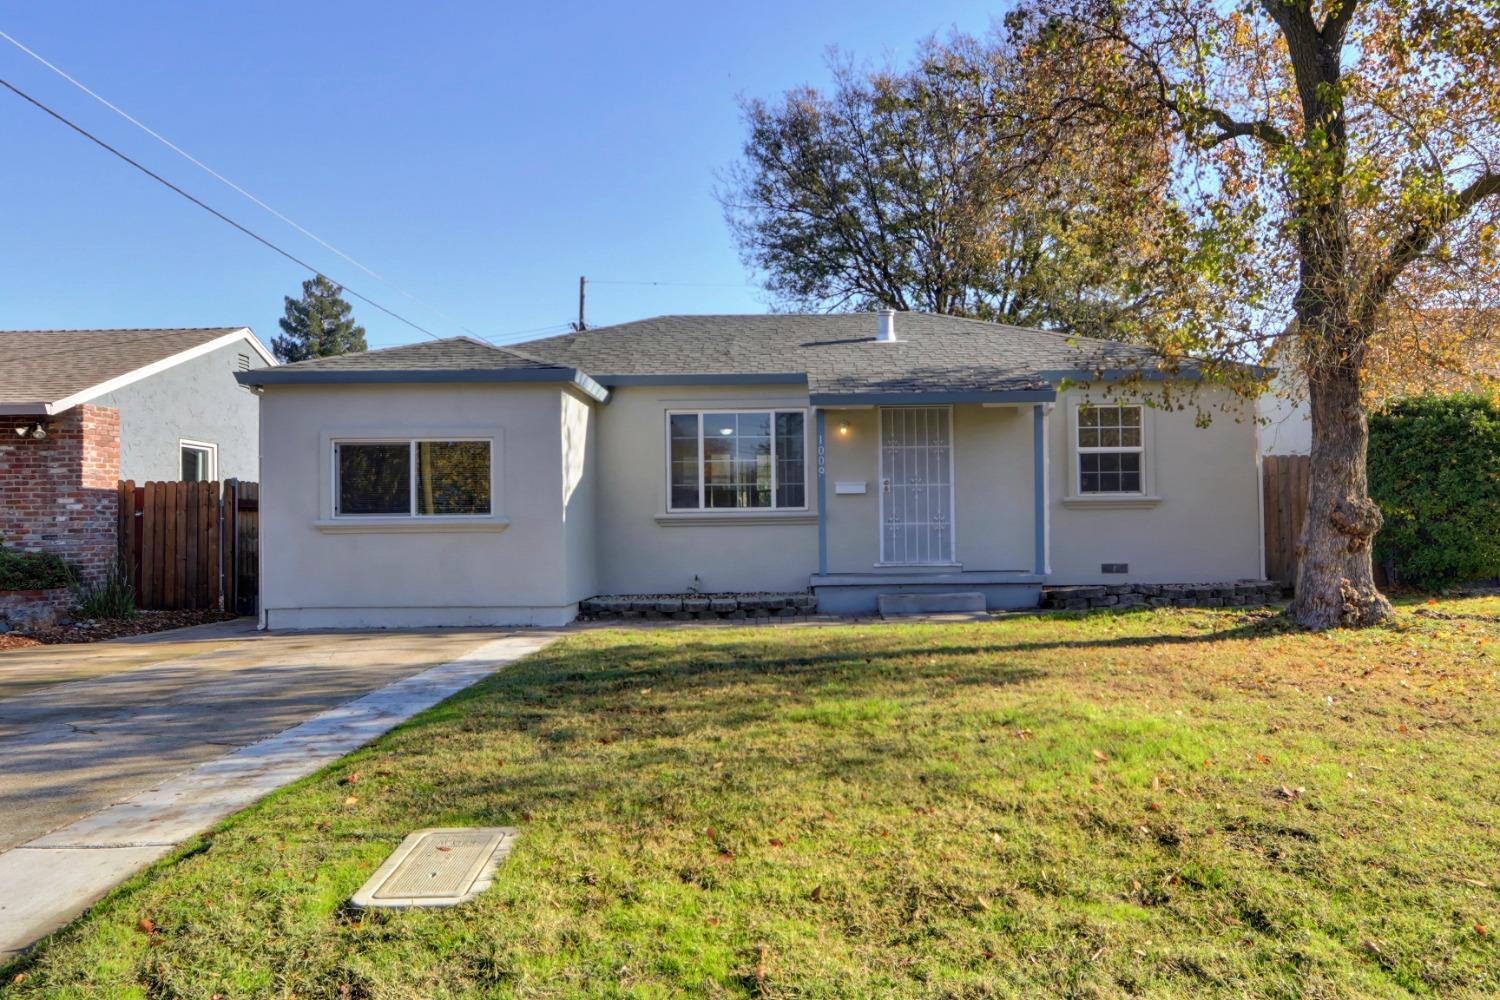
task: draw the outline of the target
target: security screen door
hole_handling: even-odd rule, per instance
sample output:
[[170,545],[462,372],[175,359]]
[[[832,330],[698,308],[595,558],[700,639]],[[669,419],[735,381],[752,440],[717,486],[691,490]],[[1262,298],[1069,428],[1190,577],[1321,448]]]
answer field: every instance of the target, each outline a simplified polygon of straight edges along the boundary
[[881,563],[897,565],[948,564],[954,563],[953,496],[953,458],[950,408],[943,407],[881,408]]

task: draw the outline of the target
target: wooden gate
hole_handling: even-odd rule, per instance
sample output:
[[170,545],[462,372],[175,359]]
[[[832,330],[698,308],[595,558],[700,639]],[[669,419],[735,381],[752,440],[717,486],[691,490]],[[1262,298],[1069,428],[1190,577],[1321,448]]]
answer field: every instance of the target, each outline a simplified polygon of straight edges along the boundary
[[222,496],[218,482],[150,482],[137,486],[132,480],[119,483],[119,540],[122,562],[135,589],[137,607],[161,610],[223,608],[241,613],[254,613],[256,589],[254,544],[247,553],[240,539],[246,528],[241,511],[257,511],[258,483],[225,482]]
[[224,523],[231,527],[222,534],[222,564],[224,568],[224,608],[243,615],[255,615],[258,610],[258,483],[230,479],[226,481],[223,501]]
[[1264,456],[1262,463],[1263,501],[1266,576],[1290,588],[1295,584],[1301,535],[1308,504],[1310,458],[1305,455]]

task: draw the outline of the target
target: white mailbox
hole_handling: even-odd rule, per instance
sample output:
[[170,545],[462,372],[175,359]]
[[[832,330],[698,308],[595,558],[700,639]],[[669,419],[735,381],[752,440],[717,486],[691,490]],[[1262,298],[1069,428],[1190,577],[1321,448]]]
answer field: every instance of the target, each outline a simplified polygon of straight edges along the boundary
[[837,481],[835,484],[835,495],[865,494],[867,490],[867,485],[865,481]]

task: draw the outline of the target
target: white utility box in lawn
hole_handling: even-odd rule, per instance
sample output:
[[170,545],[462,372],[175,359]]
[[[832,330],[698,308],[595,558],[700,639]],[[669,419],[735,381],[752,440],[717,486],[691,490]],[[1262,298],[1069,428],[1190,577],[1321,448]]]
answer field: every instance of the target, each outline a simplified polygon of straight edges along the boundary
[[508,854],[518,832],[514,827],[490,828],[432,828],[415,831],[408,835],[371,877],[350,899],[351,905],[360,909],[435,907],[454,906],[476,896],[488,888],[500,863]]

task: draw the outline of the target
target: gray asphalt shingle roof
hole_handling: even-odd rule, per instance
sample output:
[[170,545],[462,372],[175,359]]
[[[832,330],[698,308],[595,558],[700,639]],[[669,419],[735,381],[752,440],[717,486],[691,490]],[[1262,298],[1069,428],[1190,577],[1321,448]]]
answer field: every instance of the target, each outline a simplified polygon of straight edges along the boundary
[[459,337],[308,360],[275,367],[239,373],[236,377],[243,384],[256,386],[305,383],[442,382],[571,382],[602,401],[608,393],[587,374],[570,365],[539,360],[507,348],[497,347],[469,337]]
[[260,385],[301,382],[456,381],[573,381],[603,397],[601,386],[722,380],[805,383],[813,399],[853,401],[925,394],[967,397],[1051,398],[1055,381],[1064,374],[1155,368],[1156,355],[1142,347],[935,314],[900,313],[895,317],[896,343],[876,341],[877,314],[669,315],[500,347],[469,338],[457,338],[308,361],[240,374],[242,383]]
[[[518,354],[468,337],[452,338],[313,359],[282,365],[276,371],[280,375],[305,371],[344,372],[491,370],[538,367],[537,363]],[[542,365],[542,367],[565,367],[556,365]]]
[[1157,356],[1145,348],[1109,341],[1071,338],[1063,334],[926,313],[898,313],[895,318],[896,343],[876,342],[876,314],[670,315],[517,344],[517,351],[584,369],[605,384],[621,384],[640,376],[804,373],[812,396],[847,396],[937,392],[988,393],[1047,389],[1059,373],[1154,367]]
[[0,405],[44,405],[66,400],[94,387],[244,328],[240,327],[209,328],[54,330],[0,331]]

